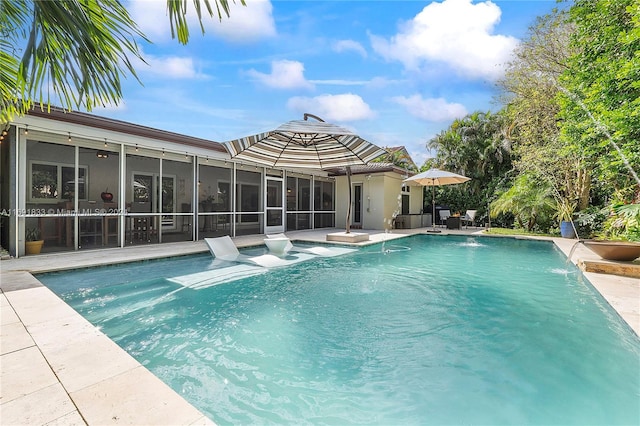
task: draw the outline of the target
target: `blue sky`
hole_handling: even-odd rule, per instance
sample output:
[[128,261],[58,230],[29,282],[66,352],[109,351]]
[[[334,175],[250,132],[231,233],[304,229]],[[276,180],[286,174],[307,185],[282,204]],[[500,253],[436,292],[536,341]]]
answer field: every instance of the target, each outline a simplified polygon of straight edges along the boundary
[[405,146],[419,167],[430,155],[426,148],[427,141],[450,125],[453,120],[476,110],[497,110],[495,82],[502,74],[504,64],[537,16],[545,15],[558,5],[555,1],[484,1],[458,0],[424,1],[332,1],[246,0],[247,6],[232,5],[231,19],[205,19],[205,34],[201,35],[197,22],[192,20],[190,42],[185,47],[172,39],[164,0],[134,0],[125,3],[140,28],[153,43],[140,43],[147,65],[141,62],[135,64],[142,86],[131,76],[124,83],[124,99],[121,105],[92,111],[97,114],[143,125],[221,142],[269,130],[287,121],[302,118],[303,113],[308,112],[349,128],[380,147]]

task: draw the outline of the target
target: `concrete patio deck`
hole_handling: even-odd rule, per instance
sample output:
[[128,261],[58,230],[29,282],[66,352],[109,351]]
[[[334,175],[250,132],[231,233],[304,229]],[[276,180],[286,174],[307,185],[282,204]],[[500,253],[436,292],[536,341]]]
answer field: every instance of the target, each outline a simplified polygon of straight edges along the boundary
[[[0,335],[1,387],[0,392],[0,423],[7,425],[23,424],[36,425],[67,424],[71,425],[138,424],[204,425],[214,423],[156,377],[33,277],[31,273],[68,269],[196,253],[207,251],[205,244],[201,241],[32,256],[0,261],[0,291],[1,328]],[[584,272],[585,276],[636,333],[640,335],[640,279]],[[427,232],[426,228],[419,229],[395,230],[391,233],[369,230],[370,241],[354,244],[360,246]],[[326,243],[326,234],[336,229],[286,232],[294,240]],[[597,261],[597,257],[582,245],[577,245],[571,259],[574,264],[582,260]],[[233,239],[239,247],[262,244],[263,235],[254,235]],[[555,244],[568,256],[574,246],[575,240],[554,239]],[[444,231],[437,235],[478,233],[478,228],[458,231]]]

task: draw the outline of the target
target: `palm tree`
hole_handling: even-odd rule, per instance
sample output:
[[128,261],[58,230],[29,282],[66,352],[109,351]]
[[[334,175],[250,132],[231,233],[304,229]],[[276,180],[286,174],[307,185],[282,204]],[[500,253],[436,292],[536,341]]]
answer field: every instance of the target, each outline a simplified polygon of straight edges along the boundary
[[[0,4],[0,97],[0,124],[8,123],[14,116],[26,113],[35,103],[43,107],[51,103],[51,92],[64,108],[84,108],[89,111],[99,105],[118,104],[122,97],[121,78],[129,73],[137,79],[136,73],[130,60],[130,56],[143,60],[135,39],[139,37],[146,40],[119,0],[76,0],[52,1],[2,0]],[[167,4],[172,35],[185,45],[188,41],[189,33],[186,20],[187,0],[167,0]],[[214,13],[209,0],[194,0],[194,6],[202,27],[202,4],[211,17]],[[224,14],[229,17],[229,0],[213,0],[220,20]]]
[[398,147],[385,147],[386,154],[381,156],[371,162],[382,163],[390,163],[394,165],[402,168],[408,171],[412,171],[414,172],[419,171],[417,167],[404,146]]
[[552,194],[552,188],[545,182],[540,182],[532,176],[527,174],[521,174],[515,181],[512,187],[497,199],[491,203],[491,216],[494,217],[501,213],[512,213],[521,228],[532,231],[540,217],[548,216],[554,211],[556,204]]
[[455,120],[448,129],[442,132],[428,142],[428,148],[437,151],[437,164],[441,168],[459,173],[472,178],[467,187],[473,192],[478,193],[487,186],[487,182],[493,178],[505,175],[512,168],[511,161],[511,143],[506,134],[506,121],[504,115],[477,111],[463,118]]

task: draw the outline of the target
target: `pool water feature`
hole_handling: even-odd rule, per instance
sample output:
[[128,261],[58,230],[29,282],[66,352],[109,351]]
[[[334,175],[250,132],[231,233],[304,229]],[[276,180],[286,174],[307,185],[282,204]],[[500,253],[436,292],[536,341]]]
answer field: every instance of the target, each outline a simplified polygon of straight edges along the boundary
[[218,424],[464,424],[638,424],[640,340],[551,243],[499,238],[419,235],[396,241],[383,252],[375,245],[341,257],[321,258],[196,291],[173,283],[166,278],[207,270],[214,263],[208,254],[41,275],[37,277],[134,357]]

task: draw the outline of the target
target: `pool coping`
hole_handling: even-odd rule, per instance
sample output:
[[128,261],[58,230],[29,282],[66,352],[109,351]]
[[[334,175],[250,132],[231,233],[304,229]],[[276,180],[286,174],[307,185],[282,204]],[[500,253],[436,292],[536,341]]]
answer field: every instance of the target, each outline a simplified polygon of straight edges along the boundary
[[[194,407],[76,312],[36,279],[32,273],[92,266],[207,252],[206,245],[202,241],[140,247],[54,254],[0,262],[0,307],[2,318],[0,337],[1,375],[0,399],[3,424],[139,424],[210,425],[215,423]],[[636,335],[640,334],[640,280],[631,278],[583,271],[584,276],[629,326]],[[571,261],[575,264],[594,256],[586,247],[575,246],[575,240],[535,238],[553,242],[567,257],[574,250]],[[371,231],[372,240],[357,245],[363,246],[419,233],[425,233],[425,229],[395,231],[391,234]],[[324,231],[288,233],[292,239],[319,242],[329,230]],[[254,235],[233,239],[240,248],[260,244],[263,237]],[[476,233],[477,229],[466,232],[444,232],[440,235]]]

